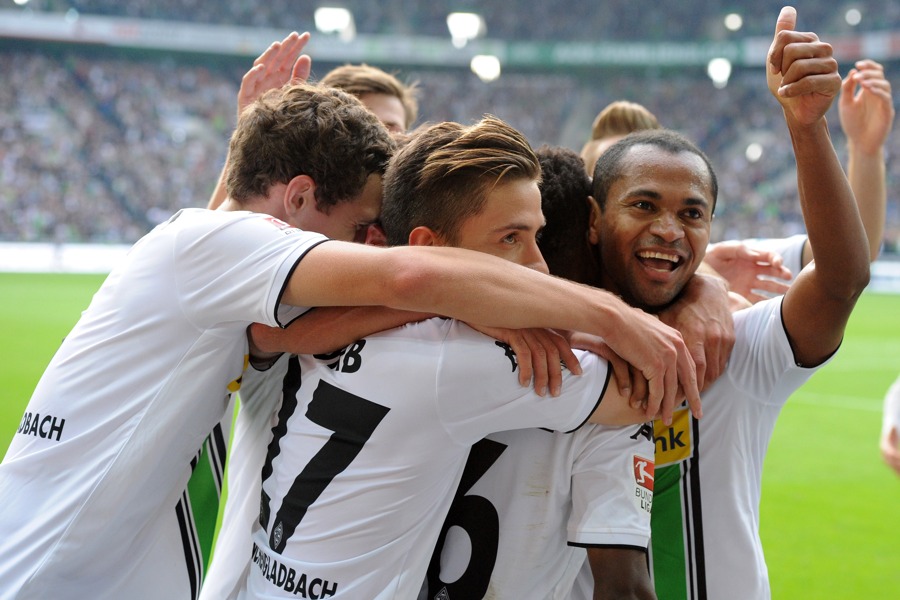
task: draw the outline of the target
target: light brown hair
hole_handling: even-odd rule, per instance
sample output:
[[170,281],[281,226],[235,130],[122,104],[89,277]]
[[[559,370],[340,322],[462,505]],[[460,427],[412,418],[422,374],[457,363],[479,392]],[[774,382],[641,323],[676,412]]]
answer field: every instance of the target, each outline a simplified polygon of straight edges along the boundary
[[327,73],[320,83],[323,85],[341,89],[359,98],[365,94],[376,93],[397,97],[403,106],[405,115],[405,129],[409,129],[415,121],[418,115],[417,88],[415,83],[407,84],[402,83],[397,77],[378,68],[364,64],[356,65],[347,64],[336,68]]
[[453,122],[424,126],[412,134],[411,139],[392,159],[385,175],[384,196],[381,219],[389,245],[406,245],[412,229],[425,225],[453,244],[463,220],[481,212],[489,192],[499,183],[519,178],[540,181],[541,171],[537,157],[524,135],[494,116],[486,115],[481,121],[469,127]]
[[583,147],[581,151],[581,157],[589,174],[593,174],[593,168],[599,156],[610,145],[609,138],[621,137],[637,131],[662,128],[655,115],[641,104],[623,100],[618,100],[607,105],[593,120],[591,138]]

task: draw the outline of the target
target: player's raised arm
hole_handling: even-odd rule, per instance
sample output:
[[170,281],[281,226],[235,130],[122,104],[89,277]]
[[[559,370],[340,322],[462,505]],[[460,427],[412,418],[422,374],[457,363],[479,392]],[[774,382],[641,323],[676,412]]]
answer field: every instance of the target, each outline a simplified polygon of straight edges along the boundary
[[[268,90],[280,87],[292,81],[304,81],[308,78],[311,68],[311,57],[301,53],[311,37],[307,31],[302,34],[292,32],[282,40],[274,42],[255,60],[251,69],[243,76],[237,99],[237,112],[239,116],[246,107]],[[227,197],[226,184],[227,174],[224,166],[215,189],[206,208],[217,209]]]
[[841,125],[847,137],[848,149],[848,176],[866,231],[870,248],[870,258],[873,262],[878,256],[884,230],[887,197],[884,146],[892,129],[895,113],[890,82],[885,78],[883,65],[871,60],[860,60],[844,79],[838,104]]
[[869,245],[854,197],[831,143],[825,114],[840,90],[841,80],[831,46],[820,41],[815,33],[795,32],[797,13],[792,7],[785,7],[779,15],[775,36],[768,55],[767,81],[770,90],[782,106],[796,158],[800,201],[810,243],[815,255],[814,268],[804,270],[784,297],[783,318],[797,363],[808,366],[820,364],[838,348],[851,311],[869,280]]
[[670,417],[673,408],[685,395],[695,413],[700,414],[700,404],[694,363],[680,333],[644,312],[630,307],[612,294],[552,277],[489,255],[456,248],[436,247],[412,247],[380,248],[333,241],[317,245],[299,262],[282,300],[288,303],[301,306],[380,305],[422,312],[431,312],[489,326],[513,328],[546,327],[584,332],[602,336],[617,354],[640,370],[649,383],[648,416],[661,411],[665,417]]

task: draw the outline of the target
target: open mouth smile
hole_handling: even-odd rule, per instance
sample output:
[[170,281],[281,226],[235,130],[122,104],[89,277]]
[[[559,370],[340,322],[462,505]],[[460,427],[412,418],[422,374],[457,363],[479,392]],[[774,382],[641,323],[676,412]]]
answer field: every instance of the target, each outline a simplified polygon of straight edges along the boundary
[[683,258],[677,254],[658,251],[646,250],[637,252],[637,256],[639,260],[646,268],[657,271],[664,272],[672,272],[684,262]]

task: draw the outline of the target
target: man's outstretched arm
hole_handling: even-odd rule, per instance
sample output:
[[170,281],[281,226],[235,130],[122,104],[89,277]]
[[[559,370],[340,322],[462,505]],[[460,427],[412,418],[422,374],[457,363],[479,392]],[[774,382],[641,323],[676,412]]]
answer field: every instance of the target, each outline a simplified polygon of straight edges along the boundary
[[813,268],[804,270],[784,296],[782,316],[798,365],[817,366],[837,349],[853,307],[869,280],[869,245],[854,197],[831,142],[825,117],[826,112],[840,90],[841,80],[831,46],[820,41],[814,33],[795,32],[796,12],[791,6],[781,10],[767,61],[767,79],[770,90],[782,106],[797,162],[800,203],[815,259]]
[[884,231],[887,197],[884,146],[892,129],[895,113],[890,82],[885,78],[883,65],[871,60],[858,61],[842,82],[842,89],[838,104],[841,125],[847,137],[848,149],[848,178],[856,199],[869,242],[870,258],[873,262],[878,256]]
[[486,254],[457,248],[437,247],[413,247],[379,248],[330,240],[311,249],[298,264],[285,291],[283,302],[299,306],[346,306],[382,305],[393,308],[438,314],[488,326],[509,328],[548,327],[589,333],[603,337],[613,351],[640,370],[649,383],[648,416],[656,415],[661,406],[664,417],[670,417],[674,407],[685,395],[694,412],[700,414],[700,402],[694,363],[680,333],[644,312],[630,307],[612,294],[552,277]]

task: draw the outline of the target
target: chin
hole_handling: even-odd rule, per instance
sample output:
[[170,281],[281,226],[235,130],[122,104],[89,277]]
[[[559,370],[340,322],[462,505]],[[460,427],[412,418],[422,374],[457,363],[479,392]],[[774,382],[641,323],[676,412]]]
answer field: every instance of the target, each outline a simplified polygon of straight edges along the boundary
[[653,289],[648,291],[646,290],[633,295],[634,300],[633,305],[651,313],[658,312],[668,307],[675,300],[678,295],[677,291]]

